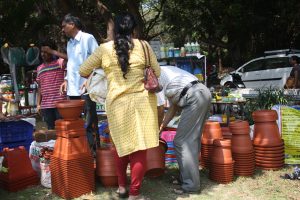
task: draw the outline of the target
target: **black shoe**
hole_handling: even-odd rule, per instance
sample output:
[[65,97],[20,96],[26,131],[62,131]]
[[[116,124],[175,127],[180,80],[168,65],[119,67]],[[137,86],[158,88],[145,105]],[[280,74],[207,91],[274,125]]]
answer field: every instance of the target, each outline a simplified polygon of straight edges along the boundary
[[127,190],[123,193],[120,193],[118,189],[116,192],[117,193],[119,198],[128,198],[129,196],[129,192]]

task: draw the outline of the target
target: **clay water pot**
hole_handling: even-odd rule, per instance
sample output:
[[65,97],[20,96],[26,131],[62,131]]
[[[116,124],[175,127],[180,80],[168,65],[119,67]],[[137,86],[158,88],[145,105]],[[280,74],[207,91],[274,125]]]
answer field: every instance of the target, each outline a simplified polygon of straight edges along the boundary
[[213,163],[222,164],[232,164],[233,162],[231,148],[231,141],[227,139],[215,139],[213,145],[214,143],[214,148],[212,154],[211,162]]
[[165,153],[167,149],[167,147],[166,143],[164,140],[160,139],[158,147],[150,148],[152,149],[147,149],[147,155],[146,153],[147,159],[147,163],[145,176],[152,178],[155,178],[163,175],[165,171]]
[[81,113],[82,113],[85,102],[84,100],[63,100],[55,103],[56,106],[60,114],[64,120],[76,120],[80,118]]
[[250,131],[250,127],[248,121],[237,120],[232,122],[229,125],[230,130],[232,134],[232,135],[243,134],[249,135]]
[[96,152],[96,174],[104,187],[113,187],[118,186],[118,177],[116,171],[115,157],[116,151],[114,148],[98,148]]
[[256,110],[258,111],[254,111],[252,114],[253,119],[255,123],[258,122],[272,122],[277,120],[278,118],[277,112],[274,110]]
[[202,134],[201,143],[204,144],[212,144],[214,139],[217,139],[222,138],[222,134],[221,127],[219,122],[215,122],[207,121],[204,126],[203,132]]

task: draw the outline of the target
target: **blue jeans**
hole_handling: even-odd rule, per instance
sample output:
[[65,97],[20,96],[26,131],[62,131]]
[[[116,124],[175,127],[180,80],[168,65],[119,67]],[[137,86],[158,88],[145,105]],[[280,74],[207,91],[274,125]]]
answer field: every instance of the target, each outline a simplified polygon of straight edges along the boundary
[[[72,100],[77,99],[81,99],[85,100],[85,105],[84,110],[86,121],[86,132],[88,141],[91,149],[94,148],[96,148],[96,145],[100,146],[100,141],[98,127],[98,119],[96,109],[96,103],[90,99],[89,95],[84,95],[80,96],[70,96],[68,97]],[[95,141],[94,136],[95,138],[96,136],[96,144]]]

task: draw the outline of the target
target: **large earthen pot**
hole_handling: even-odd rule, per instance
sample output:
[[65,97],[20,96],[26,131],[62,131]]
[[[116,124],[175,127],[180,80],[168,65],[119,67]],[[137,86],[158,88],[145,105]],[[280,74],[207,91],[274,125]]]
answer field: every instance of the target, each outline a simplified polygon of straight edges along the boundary
[[101,182],[104,187],[114,187],[118,186],[118,178],[116,170],[115,157],[116,152],[115,148],[98,148],[96,152],[96,174],[98,178]]
[[64,120],[78,120],[80,117],[81,113],[82,113],[85,102],[84,100],[63,100],[55,103],[56,106],[60,114]]

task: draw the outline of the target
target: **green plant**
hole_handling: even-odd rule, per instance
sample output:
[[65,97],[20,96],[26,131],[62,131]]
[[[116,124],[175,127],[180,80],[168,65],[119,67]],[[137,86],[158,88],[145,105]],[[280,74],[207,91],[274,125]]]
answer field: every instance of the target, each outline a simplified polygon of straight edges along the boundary
[[290,100],[290,98],[284,94],[284,90],[276,88],[270,87],[267,88],[264,88],[256,89],[257,93],[258,93],[256,97],[252,99],[247,99],[247,101],[245,105],[245,118],[250,122],[248,123],[253,124],[252,114],[255,110],[259,110],[270,109],[275,105],[287,105]]

